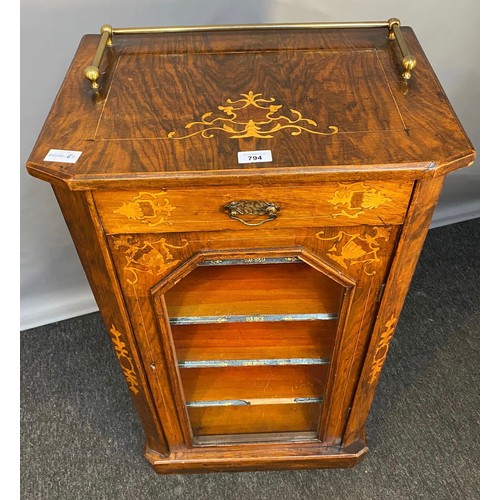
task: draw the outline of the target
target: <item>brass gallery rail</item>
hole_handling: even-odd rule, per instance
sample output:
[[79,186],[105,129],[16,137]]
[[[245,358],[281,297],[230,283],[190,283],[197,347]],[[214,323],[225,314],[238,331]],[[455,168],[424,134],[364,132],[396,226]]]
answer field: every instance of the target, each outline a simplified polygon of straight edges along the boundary
[[122,35],[160,34],[169,33],[220,31],[254,30],[297,29],[348,29],[371,28],[388,28],[388,39],[396,40],[403,57],[401,63],[404,70],[402,77],[406,80],[411,79],[411,72],[416,65],[416,58],[409,51],[400,29],[400,20],[396,18],[391,18],[385,21],[351,22],[317,23],[264,24],[253,25],[249,24],[221,25],[186,26],[156,27],[142,27],[114,28],[108,24],[101,26],[101,37],[92,64],[84,69],[85,76],[90,82],[92,89],[97,90],[100,86],[98,80],[100,76],[100,66],[104,54],[105,48],[113,45],[113,36]]

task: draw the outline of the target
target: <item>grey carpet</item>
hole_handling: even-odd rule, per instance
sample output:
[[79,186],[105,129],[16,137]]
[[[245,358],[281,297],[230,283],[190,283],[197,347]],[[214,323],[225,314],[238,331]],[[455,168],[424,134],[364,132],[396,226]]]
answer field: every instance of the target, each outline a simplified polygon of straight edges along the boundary
[[235,499],[398,499],[479,499],[479,219],[430,230],[385,366],[367,425],[370,452],[355,469],[261,472],[158,476],[143,459],[143,435],[117,361],[98,312],[21,332],[21,498],[26,499]]

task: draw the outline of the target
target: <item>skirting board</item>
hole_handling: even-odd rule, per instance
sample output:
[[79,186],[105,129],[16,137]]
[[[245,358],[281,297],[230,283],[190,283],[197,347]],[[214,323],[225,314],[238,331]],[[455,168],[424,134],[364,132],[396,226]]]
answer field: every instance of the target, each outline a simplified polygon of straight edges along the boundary
[[[32,297],[21,300],[21,331],[97,311],[97,306],[86,282],[81,289],[69,290],[57,290],[57,294],[54,292],[47,296]],[[453,207],[437,208],[431,224],[431,229],[480,217],[479,202],[460,206],[460,213]]]

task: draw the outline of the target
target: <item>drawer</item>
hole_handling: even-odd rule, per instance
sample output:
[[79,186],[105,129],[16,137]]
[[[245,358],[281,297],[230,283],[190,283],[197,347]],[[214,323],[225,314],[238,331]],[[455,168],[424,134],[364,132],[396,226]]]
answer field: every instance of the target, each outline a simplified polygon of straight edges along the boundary
[[413,186],[412,182],[363,181],[357,182],[260,187],[209,187],[196,189],[100,191],[94,193],[95,202],[105,230],[108,234],[127,233],[209,231],[216,230],[250,230],[262,225],[268,229],[273,228],[326,227],[364,224],[377,225],[394,225],[403,223]]

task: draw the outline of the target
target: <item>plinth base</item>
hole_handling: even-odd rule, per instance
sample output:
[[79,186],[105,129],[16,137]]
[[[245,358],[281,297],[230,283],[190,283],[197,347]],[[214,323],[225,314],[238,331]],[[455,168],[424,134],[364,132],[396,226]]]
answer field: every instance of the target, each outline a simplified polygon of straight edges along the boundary
[[293,469],[309,469],[348,468],[353,467],[361,461],[368,450],[366,443],[357,443],[349,447],[349,452],[342,450],[337,447],[325,447],[320,445],[303,447],[297,446],[278,446],[265,450],[261,446],[249,445],[246,451],[240,446],[238,450],[230,449],[223,449],[226,447],[191,449],[181,452],[173,453],[165,457],[151,450],[146,450],[146,457],[156,472],[161,474],[178,473],[196,473],[234,471],[247,471]]

